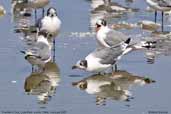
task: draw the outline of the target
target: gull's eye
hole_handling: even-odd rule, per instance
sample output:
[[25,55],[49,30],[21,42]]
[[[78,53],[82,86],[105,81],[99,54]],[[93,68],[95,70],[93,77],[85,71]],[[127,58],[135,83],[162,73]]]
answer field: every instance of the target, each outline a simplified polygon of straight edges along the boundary
[[80,66],[84,66],[84,63],[82,62],[80,62]]

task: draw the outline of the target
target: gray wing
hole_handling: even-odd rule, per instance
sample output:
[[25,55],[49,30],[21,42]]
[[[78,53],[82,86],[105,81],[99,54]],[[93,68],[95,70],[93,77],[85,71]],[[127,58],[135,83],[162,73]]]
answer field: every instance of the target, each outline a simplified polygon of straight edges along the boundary
[[49,46],[41,42],[37,43],[36,43],[34,47],[28,50],[32,52],[33,56],[38,57],[40,59],[45,60],[49,59],[50,56],[51,58],[51,49],[50,51]]
[[118,44],[122,42],[123,41],[125,41],[128,37],[122,33],[118,31],[112,30],[111,31],[107,33],[107,35],[106,39],[103,40],[110,46],[113,46]]
[[51,49],[50,51],[49,46],[41,42],[36,45],[38,49],[38,51],[37,51],[39,55],[41,58],[42,59],[46,60],[47,59],[51,56]]
[[121,48],[121,46],[114,46],[116,47],[108,48],[98,49],[93,52],[92,55],[97,58],[100,58],[102,60],[100,62],[103,64],[114,64],[116,61],[118,56],[120,56],[123,52]]

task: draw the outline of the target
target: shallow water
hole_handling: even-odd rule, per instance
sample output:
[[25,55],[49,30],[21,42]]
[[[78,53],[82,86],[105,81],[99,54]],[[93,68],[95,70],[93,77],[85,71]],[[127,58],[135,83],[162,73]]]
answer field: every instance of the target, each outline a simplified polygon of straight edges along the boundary
[[[85,114],[89,113],[92,114],[96,113],[101,114],[105,113],[110,114],[114,113],[121,114],[148,114],[150,110],[157,113],[161,112],[170,114],[171,110],[170,107],[171,105],[170,100],[171,93],[169,89],[171,77],[170,76],[171,61],[170,56],[161,55],[157,56],[154,64],[147,64],[144,53],[137,51],[124,56],[122,60],[119,63],[119,69],[132,73],[138,76],[144,76],[157,81],[155,83],[141,87],[138,87],[131,89],[134,99],[130,100],[130,102],[113,100],[107,100],[105,107],[96,105],[95,95],[90,95],[84,91],[80,91],[79,89],[72,86],[72,83],[93,75],[90,73],[78,70],[72,70],[71,67],[79,59],[84,57],[96,47],[96,42],[92,34],[86,35],[83,33],[92,32],[90,26],[91,12],[90,1],[84,0],[51,0],[50,6],[57,8],[58,14],[62,21],[62,29],[60,34],[56,40],[56,63],[59,69],[58,77],[60,81],[56,86],[54,92],[46,104],[41,103],[40,104],[36,95],[29,95],[25,92],[24,87],[26,79],[31,73],[31,66],[24,58],[20,51],[24,49],[24,45],[18,34],[14,33],[14,29],[15,23],[11,21],[10,6],[10,0],[1,0],[0,2],[6,9],[7,13],[4,17],[0,17],[0,32],[1,36],[0,49],[0,63],[1,61],[0,70],[1,75],[0,84],[0,110],[2,114],[5,111],[12,111],[13,113],[16,111],[36,111],[44,111],[60,113],[76,114],[80,113]],[[140,12],[130,13],[121,16],[121,18],[112,18],[108,19],[109,23],[124,21],[134,23],[143,20],[153,20],[153,13],[149,13],[145,11],[146,4],[141,0],[137,0],[133,3],[127,3],[123,0],[116,0],[121,4],[130,6],[134,8],[140,8]],[[151,33],[139,29],[133,29],[131,30],[124,30],[122,31],[131,36],[146,36]],[[169,54],[170,49],[168,42],[165,48]]]

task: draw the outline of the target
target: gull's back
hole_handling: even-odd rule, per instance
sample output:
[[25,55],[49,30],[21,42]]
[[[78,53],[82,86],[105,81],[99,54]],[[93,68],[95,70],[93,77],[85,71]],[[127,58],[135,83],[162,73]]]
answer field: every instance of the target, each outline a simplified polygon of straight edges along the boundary
[[128,37],[121,32],[113,30],[112,30],[108,32],[106,38],[104,39],[107,44],[111,47],[120,43],[123,41],[125,41]]

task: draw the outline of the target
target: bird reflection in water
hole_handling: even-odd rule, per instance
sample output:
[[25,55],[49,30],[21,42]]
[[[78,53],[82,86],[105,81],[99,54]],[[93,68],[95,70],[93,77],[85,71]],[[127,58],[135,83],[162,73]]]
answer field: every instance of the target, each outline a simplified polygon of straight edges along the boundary
[[25,91],[28,95],[33,95],[37,96],[38,100],[38,103],[43,104],[47,104],[51,99],[54,95],[56,91],[56,87],[59,86],[60,78],[60,70],[56,63],[52,62],[47,62],[49,63],[46,63],[44,71],[40,72],[34,72],[29,75],[31,76],[29,76],[25,79],[25,83],[24,87]]
[[99,105],[106,105],[106,100],[123,101],[129,101],[134,98],[132,96],[132,95],[130,91],[130,87],[140,85],[144,85],[152,83],[156,82],[155,81],[148,78],[137,76],[130,73],[126,71],[118,71],[116,72],[115,72],[103,75],[93,75],[80,81],[71,83],[73,86],[85,91],[89,94],[92,94],[96,96],[96,104]]

